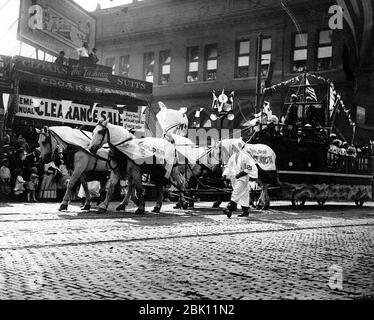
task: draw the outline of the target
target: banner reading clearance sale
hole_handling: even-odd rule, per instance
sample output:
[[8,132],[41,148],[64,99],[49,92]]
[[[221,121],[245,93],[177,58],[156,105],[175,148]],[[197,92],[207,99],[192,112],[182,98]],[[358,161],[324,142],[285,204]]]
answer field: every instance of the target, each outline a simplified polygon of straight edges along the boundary
[[134,112],[126,111],[122,114],[117,110],[110,108],[97,107],[93,110],[92,106],[74,103],[66,104],[61,101],[34,97],[31,96],[19,95],[18,108],[17,116],[29,118],[36,118],[49,121],[56,121],[62,123],[70,123],[80,125],[84,125],[95,126],[99,120],[109,119],[110,123],[116,125],[123,126],[127,129],[134,129],[138,131],[144,131],[145,125],[145,117],[138,112]]

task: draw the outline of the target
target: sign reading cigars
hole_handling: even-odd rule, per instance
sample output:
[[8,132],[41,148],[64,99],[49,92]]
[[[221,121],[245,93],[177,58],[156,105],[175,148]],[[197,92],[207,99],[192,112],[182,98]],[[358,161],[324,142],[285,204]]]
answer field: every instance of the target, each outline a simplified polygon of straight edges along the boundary
[[125,111],[122,113],[118,110],[102,107],[97,107],[93,110],[92,106],[74,103],[67,105],[58,100],[46,99],[23,95],[19,95],[18,108],[17,116],[29,118],[40,119],[50,121],[56,121],[60,123],[70,123],[80,125],[84,125],[95,126],[100,119],[108,119],[113,124],[121,126],[127,129],[134,129],[137,131],[145,131],[145,116],[139,114],[142,107],[138,107],[138,112]]
[[[133,93],[148,94],[152,94],[152,84],[148,82],[112,75],[112,69],[107,67],[98,65],[92,66],[76,66],[78,65],[63,66],[57,65],[53,63],[41,61],[24,57],[16,56],[14,70],[18,71],[31,73],[35,79],[35,77],[43,79],[41,81],[37,80],[43,84],[49,85],[50,79],[48,76],[55,77],[61,82],[61,88],[66,86],[65,82],[74,81],[84,81],[85,84],[91,84],[94,86],[104,87],[108,89],[108,93],[112,93],[109,89],[122,90]],[[44,77],[40,77],[40,75],[46,76]],[[77,91],[81,91],[78,87]],[[50,85],[54,86],[52,82]],[[88,85],[87,87],[92,87]],[[91,90],[86,92],[91,92]],[[100,91],[96,93],[101,93]]]

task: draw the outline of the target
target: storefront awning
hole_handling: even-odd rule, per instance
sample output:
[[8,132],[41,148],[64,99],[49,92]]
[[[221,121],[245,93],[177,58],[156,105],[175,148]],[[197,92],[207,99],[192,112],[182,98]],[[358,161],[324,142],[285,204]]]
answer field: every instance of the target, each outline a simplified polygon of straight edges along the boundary
[[[59,65],[52,63],[18,56],[13,59],[13,66],[12,79],[21,83],[30,83],[39,87],[39,91],[46,90],[51,90],[48,88],[54,88],[59,91],[65,93],[66,98],[74,98],[74,94],[81,96],[87,96],[90,100],[103,99],[109,103],[124,104],[146,104],[150,101],[152,94],[152,83],[134,79],[117,76],[112,74],[112,69],[106,66],[81,64],[78,61],[72,60],[69,65]],[[24,89],[21,84],[20,89]]]

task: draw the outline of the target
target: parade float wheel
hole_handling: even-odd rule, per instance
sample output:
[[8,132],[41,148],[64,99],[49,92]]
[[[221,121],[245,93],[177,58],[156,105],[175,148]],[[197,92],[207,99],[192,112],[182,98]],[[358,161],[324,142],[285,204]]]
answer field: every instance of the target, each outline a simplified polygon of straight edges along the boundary
[[363,205],[365,201],[363,200],[355,200],[355,202],[356,206],[361,207],[363,207]]
[[301,198],[297,200],[293,197],[291,201],[293,207],[302,207],[304,206],[306,201],[306,197],[301,197]]
[[323,207],[326,202],[327,198],[323,198],[325,199],[317,199],[317,202],[319,207]]

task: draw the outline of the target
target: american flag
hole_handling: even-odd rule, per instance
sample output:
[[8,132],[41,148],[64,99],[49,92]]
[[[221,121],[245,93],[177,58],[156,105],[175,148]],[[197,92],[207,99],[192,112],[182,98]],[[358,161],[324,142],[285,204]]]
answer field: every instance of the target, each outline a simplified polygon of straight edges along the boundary
[[338,96],[334,87],[334,85],[331,81],[330,86],[330,93],[329,106],[330,118],[333,113],[335,109],[336,105],[338,101]]
[[150,131],[151,135],[155,137],[157,132],[162,132],[160,125],[156,117],[156,114],[152,106],[147,106],[147,107],[144,113],[145,113],[145,128]]
[[317,97],[314,89],[312,88],[314,87],[311,87],[309,82],[307,78],[306,80],[306,84],[307,86],[305,90],[306,96],[307,98],[308,96],[312,98],[312,100],[317,102]]

